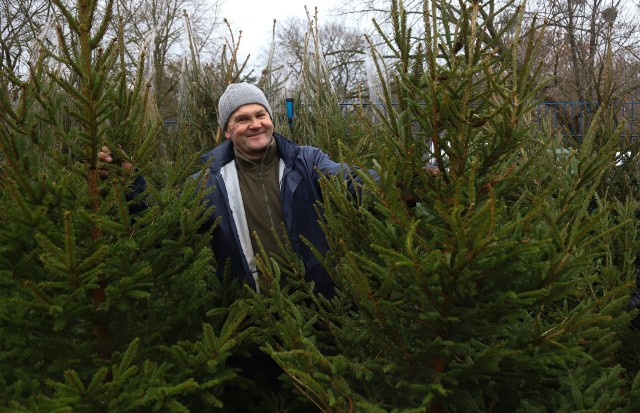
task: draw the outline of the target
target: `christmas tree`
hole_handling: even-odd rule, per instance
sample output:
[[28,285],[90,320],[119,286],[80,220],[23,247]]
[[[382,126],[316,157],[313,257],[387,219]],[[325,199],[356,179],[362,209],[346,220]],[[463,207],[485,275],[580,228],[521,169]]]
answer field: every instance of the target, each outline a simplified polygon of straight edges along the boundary
[[[300,293],[303,268],[284,246],[284,260],[262,257],[263,271],[288,284],[271,283],[272,295],[256,304],[256,313],[263,315],[264,347],[281,366],[290,382],[322,411],[467,412],[632,411],[638,400],[637,332],[629,329],[629,315],[625,312],[638,245],[637,226],[632,212],[639,206],[633,196],[623,200],[605,196],[606,178],[614,168],[619,135],[603,105],[584,140],[576,147],[558,147],[558,139],[527,122],[542,83],[534,63],[540,36],[536,21],[524,26],[521,7],[505,20],[506,10],[492,1],[461,3],[456,17],[444,1],[424,2],[424,39],[416,45],[400,2],[393,2],[394,34],[382,34],[393,57],[395,76],[385,84],[385,130],[371,137],[377,149],[373,159],[381,181],[376,182],[361,162],[362,192],[353,197],[341,181],[325,180],[324,226],[332,251],[323,259],[342,293],[332,302]],[[485,36],[499,19],[505,24],[490,42]],[[341,159],[352,161],[360,156],[344,145]]]
[[[114,3],[83,0],[72,5],[54,0],[59,24],[42,36],[39,51],[31,59],[26,78],[7,71],[2,74],[0,128],[1,175],[0,216],[5,224],[0,231],[0,400],[1,411],[31,412],[40,411],[200,411],[222,406],[222,386],[233,381],[237,374],[225,362],[249,334],[243,327],[248,317],[247,305],[229,303],[238,287],[217,281],[208,242],[211,230],[201,231],[208,209],[200,201],[202,194],[188,175],[201,168],[190,158],[174,165],[158,157],[157,142],[162,124],[154,105],[151,83],[142,69],[134,73],[127,69],[122,29],[111,35]],[[99,161],[98,154],[106,145],[117,160],[108,165]]]

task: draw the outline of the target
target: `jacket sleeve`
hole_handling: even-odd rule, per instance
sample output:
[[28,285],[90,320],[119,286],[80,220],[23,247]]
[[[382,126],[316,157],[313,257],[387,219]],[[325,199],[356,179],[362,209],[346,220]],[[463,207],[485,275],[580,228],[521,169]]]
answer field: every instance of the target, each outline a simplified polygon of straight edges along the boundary
[[636,258],[635,273],[635,277],[636,287],[632,293],[630,299],[628,306],[628,309],[631,310],[636,308],[640,308],[640,258]]
[[143,194],[147,187],[147,183],[145,178],[141,175],[138,175],[130,185],[125,195],[125,199],[129,204],[129,214],[136,214],[141,212],[148,208],[148,205],[146,201],[143,197]]
[[[640,257],[637,256],[635,266],[635,280],[636,286],[634,290],[631,294],[628,306],[628,310],[630,311],[634,309],[640,308]],[[631,323],[635,328],[640,329],[640,313],[633,319],[632,319]]]
[[[359,169],[359,168],[343,163],[336,162],[330,159],[328,155],[321,150],[313,147],[313,165],[316,170],[315,173],[319,173],[322,175],[341,175],[347,182],[349,193],[356,194],[363,183],[362,179],[358,175],[355,171]],[[373,170],[369,169],[369,172],[378,183],[379,181],[379,175]]]

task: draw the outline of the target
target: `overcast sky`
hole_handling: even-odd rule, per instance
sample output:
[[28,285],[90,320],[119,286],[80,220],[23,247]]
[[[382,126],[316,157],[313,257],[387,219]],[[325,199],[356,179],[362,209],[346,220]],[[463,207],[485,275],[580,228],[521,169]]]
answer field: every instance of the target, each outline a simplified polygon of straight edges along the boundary
[[312,0],[308,1],[302,0],[225,0],[222,6],[221,16],[229,21],[235,37],[242,29],[242,40],[239,52],[243,55],[251,53],[251,62],[260,57],[260,51],[270,45],[273,22],[275,18],[280,26],[288,16],[295,16],[306,18],[305,4],[312,16],[317,5],[319,22],[321,26],[325,20],[331,18],[330,13],[336,9],[336,4],[344,3],[344,0]]

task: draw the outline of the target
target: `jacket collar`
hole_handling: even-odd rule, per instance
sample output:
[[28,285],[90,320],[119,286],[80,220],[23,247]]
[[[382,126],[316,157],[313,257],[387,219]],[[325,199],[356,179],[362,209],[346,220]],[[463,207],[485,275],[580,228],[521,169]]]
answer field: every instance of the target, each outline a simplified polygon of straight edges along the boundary
[[285,137],[276,133],[273,134],[275,138],[278,151],[280,157],[283,161],[286,168],[290,168],[294,162],[298,155],[300,151],[300,146],[294,143]]

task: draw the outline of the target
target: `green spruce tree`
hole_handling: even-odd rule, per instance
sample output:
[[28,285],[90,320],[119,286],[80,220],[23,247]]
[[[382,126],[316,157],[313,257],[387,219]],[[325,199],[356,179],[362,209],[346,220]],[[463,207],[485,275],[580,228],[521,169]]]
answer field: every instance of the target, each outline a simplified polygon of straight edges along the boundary
[[[605,106],[598,114],[589,133],[578,148],[557,148],[555,136],[542,134],[528,119],[541,87],[535,60],[539,38],[535,21],[529,26],[522,23],[522,7],[518,8],[489,42],[485,35],[510,9],[495,2],[458,2],[458,10],[445,1],[424,1],[424,39],[415,44],[401,2],[392,2],[393,34],[382,33],[395,65],[395,74],[386,91],[386,133],[370,137],[379,144],[373,157],[381,182],[376,182],[361,163],[362,192],[354,198],[340,181],[325,181],[324,224],[332,252],[323,259],[342,293],[331,302],[311,295],[302,281],[302,266],[284,245],[282,259],[262,257],[263,272],[288,283],[271,283],[271,294],[254,303],[264,322],[264,348],[281,365],[289,382],[322,412],[560,412],[633,411],[639,388],[638,370],[625,370],[621,361],[621,336],[629,334],[629,315],[625,313],[632,271],[630,263],[638,246],[635,225],[628,213],[638,206],[633,200],[614,217],[615,205],[599,196],[604,177],[613,169],[618,140]],[[620,259],[611,260],[611,238],[631,249]],[[342,158],[351,163],[360,156],[344,145]],[[436,164],[440,173],[432,174],[428,163]]]
[[[195,181],[187,178],[200,167],[190,158],[173,165],[159,157],[157,138],[162,124],[153,103],[152,91],[142,70],[132,73],[126,69],[123,32],[107,37],[109,25],[115,21],[113,1],[80,0],[74,3],[53,1],[60,24],[48,35],[31,61],[26,79],[4,70],[0,76],[0,219],[5,223],[0,230],[0,410],[19,412],[55,411],[106,412],[149,411],[205,411],[222,407],[223,385],[234,381],[237,373],[225,363],[251,331],[245,328],[249,307],[231,301],[238,287],[217,282],[208,243],[211,231],[200,231],[207,214]],[[104,146],[110,147],[117,161],[107,166],[99,161],[98,153]],[[122,167],[128,161],[136,168]],[[147,176],[146,187],[140,177]]]

